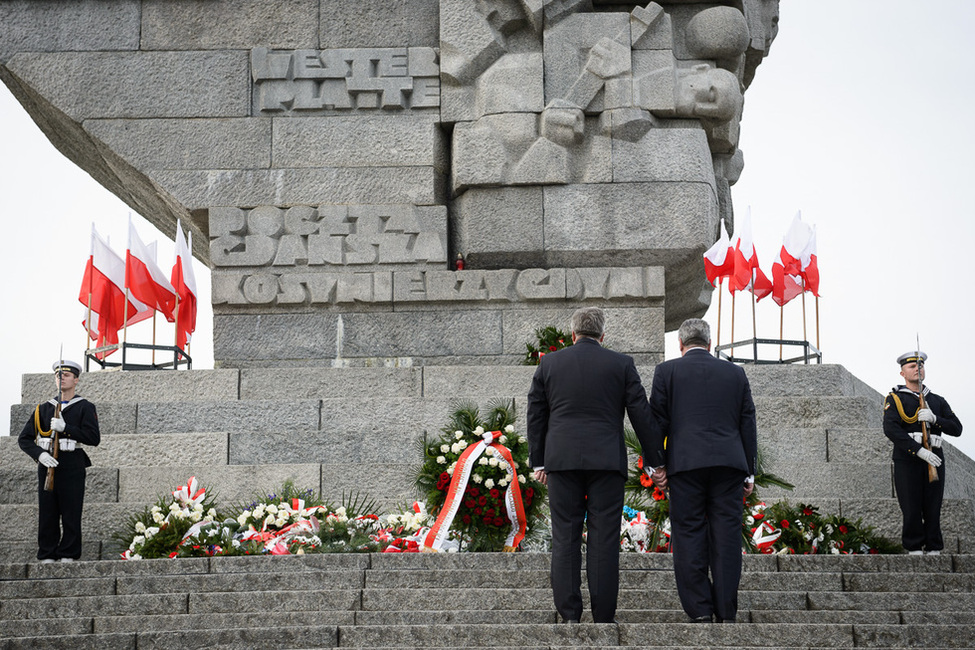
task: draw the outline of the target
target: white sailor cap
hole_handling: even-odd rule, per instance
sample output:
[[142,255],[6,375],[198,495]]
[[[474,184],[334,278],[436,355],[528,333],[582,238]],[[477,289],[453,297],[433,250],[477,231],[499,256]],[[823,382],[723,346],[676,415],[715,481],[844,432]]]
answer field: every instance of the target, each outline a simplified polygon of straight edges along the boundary
[[897,359],[897,363],[902,366],[908,363],[917,362],[924,363],[928,357],[926,353],[919,351],[913,350],[900,355]]
[[82,366],[77,362],[69,360],[60,360],[62,361],[57,361],[52,364],[52,370],[56,372],[63,369],[71,372],[78,378],[82,372]]

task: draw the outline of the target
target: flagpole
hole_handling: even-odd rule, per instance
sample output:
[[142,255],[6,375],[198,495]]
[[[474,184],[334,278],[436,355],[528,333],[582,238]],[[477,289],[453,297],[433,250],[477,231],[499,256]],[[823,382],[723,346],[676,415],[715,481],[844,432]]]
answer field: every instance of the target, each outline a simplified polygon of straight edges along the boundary
[[821,352],[820,343],[820,338],[819,331],[820,333],[819,322],[819,297],[815,295],[815,302],[816,324],[816,345],[817,349]]
[[805,280],[803,277],[802,311],[803,329],[803,340],[808,341],[807,329],[807,325],[806,320],[807,320],[806,311],[806,301],[805,297],[806,289],[805,284]]
[[730,356],[732,359],[734,355],[735,333],[735,311],[736,299],[735,292],[731,291],[732,299],[732,308],[731,331],[731,339],[732,337],[730,352]]
[[151,364],[154,368],[155,364],[155,357],[156,335],[156,311],[153,311],[152,321],[153,323],[152,349],[151,354]]
[[718,308],[717,331],[717,339],[716,348],[720,346],[721,334],[721,322],[722,300],[723,278],[719,278],[718,292],[719,294]]
[[782,342],[784,338],[784,305],[780,305],[780,355],[779,359],[780,363],[783,361],[783,344]]
[[751,303],[753,322],[753,344],[754,360],[756,364],[758,360],[757,328],[756,309],[756,300],[754,291],[755,287],[755,270],[753,267],[752,272],[752,280],[751,284],[752,288],[751,293]]

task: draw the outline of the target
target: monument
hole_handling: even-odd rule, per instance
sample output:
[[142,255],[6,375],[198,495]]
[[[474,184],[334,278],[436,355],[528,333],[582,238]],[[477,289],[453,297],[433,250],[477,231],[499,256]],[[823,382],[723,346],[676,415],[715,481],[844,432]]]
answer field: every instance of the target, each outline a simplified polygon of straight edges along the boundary
[[[616,348],[650,364],[663,359],[663,331],[705,311],[712,295],[702,272],[701,254],[717,237],[719,218],[732,225],[730,188],[743,168],[738,133],[745,91],[776,33],[778,0],[619,3],[600,0],[224,1],[203,3],[122,0],[61,3],[18,1],[0,5],[0,76],[57,148],[167,234],[178,219],[194,233],[195,255],[212,267],[215,364],[225,368],[319,366],[510,364],[518,361],[535,328],[563,324],[578,302],[600,303],[610,311]],[[458,254],[467,268],[454,270]]]

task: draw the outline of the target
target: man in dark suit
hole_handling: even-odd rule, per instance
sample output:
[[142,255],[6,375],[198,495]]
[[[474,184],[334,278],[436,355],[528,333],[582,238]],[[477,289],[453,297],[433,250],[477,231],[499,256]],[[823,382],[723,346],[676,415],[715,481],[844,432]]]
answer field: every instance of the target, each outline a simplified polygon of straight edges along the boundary
[[645,391],[631,357],[602,348],[605,319],[602,309],[591,307],[577,310],[571,318],[572,346],[544,356],[535,372],[528,398],[527,432],[530,448],[530,462],[539,481],[548,485],[552,527],[551,581],[556,608],[564,622],[579,622],[582,613],[581,580],[581,541],[584,521],[587,526],[587,574],[593,620],[597,623],[614,623],[618,595],[621,516],[627,472],[627,456],[623,435],[624,411],[644,448],[658,446]]
[[680,327],[678,336],[681,358],[664,362],[655,368],[650,400],[651,410],[666,446],[653,450],[665,454],[665,464],[655,467],[652,476],[656,486],[670,489],[672,538],[676,582],[681,604],[693,622],[734,622],[737,614],[737,596],[742,564],[741,536],[743,500],[753,490],[757,451],[757,435],[755,409],[746,375],[742,368],[710,355],[710,327],[702,319],[688,319]]

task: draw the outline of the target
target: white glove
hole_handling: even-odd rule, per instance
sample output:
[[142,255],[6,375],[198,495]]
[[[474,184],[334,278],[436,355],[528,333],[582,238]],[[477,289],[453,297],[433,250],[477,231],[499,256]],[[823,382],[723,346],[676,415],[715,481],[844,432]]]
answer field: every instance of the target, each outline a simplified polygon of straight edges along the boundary
[[917,453],[917,456],[933,467],[938,468],[942,463],[942,459],[928,449],[920,448]]
[[929,408],[918,409],[917,415],[918,421],[926,422],[932,424],[936,423],[937,419],[935,415]]
[[46,467],[51,468],[57,467],[59,463],[54,457],[46,452],[42,452],[38,458],[38,462]]
[[55,430],[60,433],[65,431],[65,420],[60,417],[54,417],[51,419],[50,428],[51,430]]

